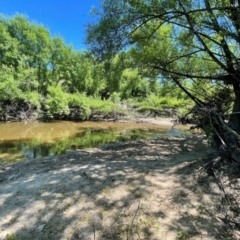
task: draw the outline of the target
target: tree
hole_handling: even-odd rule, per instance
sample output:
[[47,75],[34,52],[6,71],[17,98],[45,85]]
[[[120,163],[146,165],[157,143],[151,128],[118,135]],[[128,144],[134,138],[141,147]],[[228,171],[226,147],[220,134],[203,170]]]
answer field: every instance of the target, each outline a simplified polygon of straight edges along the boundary
[[[91,49],[97,56],[102,58],[110,56],[126,48],[132,48],[135,55],[139,57],[140,62],[145,68],[150,69],[157,75],[173,80],[187,95],[193,99],[200,109],[205,111],[206,124],[211,125],[212,131],[221,142],[221,146],[225,147],[233,158],[237,159],[233,152],[239,147],[240,121],[240,45],[240,0],[204,0],[200,1],[190,0],[102,0],[102,8],[94,12],[99,16],[97,23],[89,24],[87,30],[87,41]],[[186,79],[196,82],[207,82],[217,89],[219,85],[222,90],[217,96],[209,95],[204,99],[192,93],[182,85],[182,81],[186,81]],[[232,111],[228,120],[228,124],[225,123],[224,114],[221,110],[229,103],[223,104],[223,97],[229,97],[231,92],[233,96],[233,104]]]
[[10,65],[15,67],[17,66],[18,58],[18,45],[17,40],[11,37],[8,31],[7,27],[5,23],[0,21],[0,53],[1,57],[0,61],[0,65]]

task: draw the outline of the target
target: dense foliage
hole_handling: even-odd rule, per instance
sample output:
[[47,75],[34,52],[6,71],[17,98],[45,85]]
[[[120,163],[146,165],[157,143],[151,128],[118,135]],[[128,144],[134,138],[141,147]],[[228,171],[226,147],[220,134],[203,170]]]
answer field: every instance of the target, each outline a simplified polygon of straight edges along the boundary
[[201,1],[185,0],[102,0],[102,9],[93,11],[99,16],[97,22],[89,24],[87,40],[93,52],[101,59],[112,56],[124,49],[128,49],[137,66],[142,69],[144,76],[156,76],[172,82],[179,86],[184,93],[195,102],[196,106],[192,111],[198,124],[217,144],[220,149],[224,149],[224,153],[238,161],[240,154],[235,154],[240,146],[240,120],[239,116],[240,108],[240,72],[239,68],[240,60],[240,1],[224,0],[205,0]]
[[[94,55],[87,51],[75,51],[72,47],[65,44],[62,38],[58,37],[51,37],[50,33],[44,26],[34,23],[29,22],[25,16],[17,14],[14,18],[9,18],[2,16],[0,19],[0,111],[1,120],[14,120],[18,119],[48,117],[52,118],[67,117],[73,114],[72,118],[81,119],[87,118],[91,113],[95,109],[105,112],[110,112],[117,109],[122,101],[129,101],[129,99],[136,99],[131,103],[148,102],[151,107],[162,109],[162,107],[152,102],[151,99],[156,98],[158,102],[160,97],[175,97],[175,102],[178,102],[177,98],[181,98],[180,92],[176,89],[175,94],[170,90],[169,85],[164,82],[160,83],[156,76],[146,77],[135,64],[135,60],[130,52],[122,52],[116,55],[110,60],[99,61]],[[146,99],[150,96],[149,100]]]

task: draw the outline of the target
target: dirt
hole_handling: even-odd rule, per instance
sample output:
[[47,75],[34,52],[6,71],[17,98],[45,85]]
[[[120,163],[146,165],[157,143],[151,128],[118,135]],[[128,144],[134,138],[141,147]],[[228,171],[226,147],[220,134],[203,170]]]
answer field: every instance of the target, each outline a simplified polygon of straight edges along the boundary
[[198,170],[203,163],[202,159],[210,150],[204,136],[192,135],[182,138],[173,137],[108,144],[98,148],[69,151],[66,155],[39,159],[0,166],[0,239],[37,239],[41,240],[48,239],[150,239],[161,239],[165,240],[180,239],[238,239],[221,219],[223,212],[221,206],[221,191],[212,177],[202,176]]

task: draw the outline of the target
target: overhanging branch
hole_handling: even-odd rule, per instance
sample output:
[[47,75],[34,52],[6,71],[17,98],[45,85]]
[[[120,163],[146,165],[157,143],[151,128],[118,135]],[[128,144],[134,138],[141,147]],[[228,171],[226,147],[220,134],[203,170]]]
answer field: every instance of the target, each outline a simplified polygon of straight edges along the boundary
[[174,72],[176,71],[169,70],[164,67],[158,66],[160,65],[156,66],[157,65],[153,66],[154,69],[158,69],[162,71],[170,74],[187,78],[196,79],[204,79],[209,80],[224,81],[228,81],[231,76],[227,74],[225,75],[210,75],[206,76],[198,75],[189,74],[180,72]]

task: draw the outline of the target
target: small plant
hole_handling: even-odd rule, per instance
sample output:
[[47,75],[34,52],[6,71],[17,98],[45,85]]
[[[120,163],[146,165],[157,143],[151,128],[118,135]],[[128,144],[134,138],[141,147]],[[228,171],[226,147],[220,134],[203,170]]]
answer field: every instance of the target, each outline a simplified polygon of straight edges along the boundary
[[179,230],[178,235],[176,239],[177,240],[187,240],[188,239],[187,234],[182,231],[180,231]]
[[142,192],[139,191],[134,194],[135,198],[142,198],[143,195]]
[[201,214],[206,214],[207,212],[206,208],[203,206],[201,205],[197,207],[197,211]]
[[16,238],[14,233],[10,232],[6,235],[6,240],[15,240]]
[[109,188],[105,188],[102,192],[104,194],[109,195],[110,193],[110,189]]

